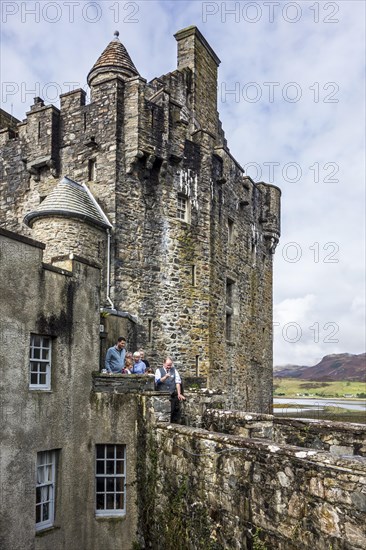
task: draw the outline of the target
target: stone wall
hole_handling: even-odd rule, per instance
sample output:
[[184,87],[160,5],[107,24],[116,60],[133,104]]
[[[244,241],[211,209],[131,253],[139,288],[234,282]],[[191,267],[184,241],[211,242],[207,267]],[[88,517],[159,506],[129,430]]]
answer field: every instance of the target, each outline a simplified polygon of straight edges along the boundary
[[[135,480],[136,476],[137,420],[139,416],[140,404],[137,394],[118,394],[92,391],[92,373],[98,370],[100,338],[99,332],[100,310],[99,295],[100,271],[85,261],[70,260],[70,271],[42,263],[43,244],[0,229],[0,285],[1,307],[0,330],[0,419],[1,445],[0,470],[0,547],[4,550],[24,549],[31,550],[72,550],[108,548],[107,550],[130,549],[136,537],[137,520]],[[110,519],[95,517],[95,444],[125,444],[127,449],[126,516]],[[58,457],[56,488],[56,512],[54,526],[35,533],[36,469],[37,452],[57,449]],[[30,337],[31,333],[49,336],[52,340],[51,389],[47,390],[29,389],[29,359]]]
[[82,221],[65,217],[50,216],[48,217],[40,217],[33,222],[33,237],[47,245],[44,254],[44,261],[50,263],[53,258],[67,254],[72,254],[80,256],[93,263],[101,269],[105,268],[107,239],[105,231],[99,227],[94,227]]
[[362,424],[343,423],[328,421],[308,421],[296,419],[287,419],[275,418],[273,426],[274,432],[273,436],[275,441],[280,443],[328,451],[333,455],[348,456],[354,455],[366,457],[366,426]]
[[149,514],[149,522],[141,525],[148,547],[200,549],[209,548],[217,550],[226,548],[286,550],[312,549],[323,550],[361,550],[366,544],[365,520],[366,502],[366,464],[362,457],[340,458],[325,452],[275,443],[269,440],[247,438],[239,436],[219,434],[196,428],[159,424],[155,432],[154,441],[150,441],[147,454],[148,479],[156,484],[147,490],[150,503],[145,502],[145,512]]
[[241,435],[245,437],[263,438],[270,439],[277,443],[292,445],[307,448],[326,451],[338,456],[366,456],[366,425],[362,424],[345,423],[329,421],[317,421],[286,418],[278,418],[274,416],[234,411],[215,410],[214,406],[205,410],[201,426],[208,430],[233,435]]
[[16,132],[17,126],[20,121],[7,112],[0,108],[0,130],[10,130],[10,134],[11,132],[14,137],[14,132]]

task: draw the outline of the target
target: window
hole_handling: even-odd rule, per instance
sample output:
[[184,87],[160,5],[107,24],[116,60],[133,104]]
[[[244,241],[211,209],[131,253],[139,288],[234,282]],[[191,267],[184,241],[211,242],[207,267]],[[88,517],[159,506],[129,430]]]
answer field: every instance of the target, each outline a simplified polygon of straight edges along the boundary
[[191,282],[192,286],[196,287],[196,267],[197,266],[193,265],[191,267]]
[[36,530],[40,530],[51,527],[54,523],[55,513],[55,497],[56,465],[57,455],[58,451],[45,451],[37,453],[36,489]]
[[125,514],[125,474],[126,470],[125,459],[126,449],[125,445],[100,444],[102,445],[96,445],[96,516],[119,516]]
[[226,340],[231,342],[232,338],[232,325],[233,305],[233,297],[234,283],[231,279],[227,279],[226,288]]
[[228,222],[227,226],[228,232],[227,234],[228,238],[228,244],[232,244],[233,242],[233,233],[234,223],[232,219],[230,218],[228,218]]
[[33,389],[49,390],[51,385],[51,337],[32,334],[30,344],[30,359],[29,363],[30,367],[30,388]]
[[89,159],[88,164],[88,181],[94,181],[96,180],[96,176],[97,166],[96,159]]
[[177,201],[177,218],[188,223],[189,223],[189,217],[190,219],[189,210],[189,202],[188,198],[184,195],[180,194],[178,194]]
[[227,341],[231,341],[232,339],[232,315],[231,313],[227,313],[226,316],[226,339]]
[[153,338],[153,321],[152,319],[148,319],[148,342],[152,342]]

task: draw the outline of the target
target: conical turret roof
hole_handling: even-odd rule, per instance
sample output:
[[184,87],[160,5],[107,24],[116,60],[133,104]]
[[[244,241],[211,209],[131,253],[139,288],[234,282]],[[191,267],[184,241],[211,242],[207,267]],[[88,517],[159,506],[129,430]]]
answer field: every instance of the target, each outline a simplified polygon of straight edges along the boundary
[[90,86],[94,78],[99,75],[105,73],[114,73],[129,78],[133,76],[138,76],[139,74],[126,49],[119,39],[119,33],[117,30],[114,34],[115,38],[110,42],[98,59],[89,73],[87,79],[88,84]]
[[80,184],[67,177],[64,177],[38,207],[37,209],[29,213],[25,216],[24,221],[28,226],[32,227],[34,220],[41,217],[49,217],[58,216],[81,219],[90,224],[98,226],[106,229],[112,227],[107,217],[85,184]]

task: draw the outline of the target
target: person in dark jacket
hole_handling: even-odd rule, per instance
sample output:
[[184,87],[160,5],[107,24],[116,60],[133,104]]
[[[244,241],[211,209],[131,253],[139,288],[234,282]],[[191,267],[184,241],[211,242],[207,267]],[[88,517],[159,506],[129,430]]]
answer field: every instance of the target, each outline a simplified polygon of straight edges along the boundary
[[180,402],[186,399],[182,391],[182,381],[178,371],[173,365],[172,357],[166,357],[162,368],[158,368],[155,373],[155,384],[158,391],[168,391],[171,395],[171,417],[170,421],[173,423],[179,423],[181,416]]

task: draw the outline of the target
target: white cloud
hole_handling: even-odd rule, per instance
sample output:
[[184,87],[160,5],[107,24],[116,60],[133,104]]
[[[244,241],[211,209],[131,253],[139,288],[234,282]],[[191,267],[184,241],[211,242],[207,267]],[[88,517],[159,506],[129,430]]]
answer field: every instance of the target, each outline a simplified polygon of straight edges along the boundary
[[[62,13],[58,22],[50,23],[54,13],[40,14],[39,23],[32,14],[21,13],[24,6],[47,5],[41,2],[3,2],[1,65],[3,107],[22,119],[32,103],[32,89],[54,93],[47,83],[56,82],[62,92],[67,91],[67,81],[85,86],[88,72],[117,29],[141,75],[148,80],[176,69],[176,44],[172,35],[181,28],[195,23],[221,59],[218,108],[230,149],[241,165],[257,162],[263,180],[270,181],[269,168],[263,163],[276,162],[273,182],[282,188],[282,236],[275,258],[274,287],[275,319],[283,323],[295,320],[304,327],[303,336],[298,343],[288,343],[276,332],[275,363],[313,363],[327,353],[343,351],[358,353],[365,350],[363,298],[364,294],[365,148],[365,90],[364,69],[365,3],[356,1],[340,2],[296,2],[302,11],[295,13],[294,3],[284,2],[274,9],[274,20],[270,22],[269,7],[262,2],[178,2],[168,1],[98,2],[100,19],[93,23],[96,2],[81,2],[76,6],[72,22],[66,2],[58,1]],[[327,322],[337,322],[339,342],[327,342],[328,330],[323,328]],[[288,243],[297,243],[301,254],[299,261],[293,262],[285,253],[296,252]],[[20,7],[15,15],[4,15],[4,4]],[[315,341],[309,328],[315,323],[319,323],[319,341]],[[294,169],[286,169],[290,163],[300,168],[301,178],[293,182]],[[250,102],[251,96],[257,90],[261,95],[257,102]],[[239,86],[239,95],[225,93],[235,88]],[[94,4],[94,10],[85,11],[86,4]],[[299,101],[290,102],[298,91]],[[273,98],[268,97],[272,86]]]

